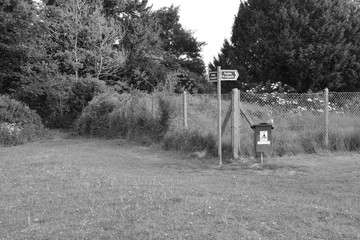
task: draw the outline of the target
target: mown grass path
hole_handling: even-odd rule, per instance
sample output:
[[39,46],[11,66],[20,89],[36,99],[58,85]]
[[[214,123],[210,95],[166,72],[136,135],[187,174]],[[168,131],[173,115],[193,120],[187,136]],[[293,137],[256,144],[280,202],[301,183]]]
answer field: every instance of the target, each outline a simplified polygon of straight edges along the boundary
[[266,160],[267,164],[262,167],[252,166],[248,163],[230,164],[220,169],[216,167],[217,159],[192,159],[183,154],[163,151],[156,148],[138,146],[122,140],[110,140],[75,138],[65,138],[57,133],[54,138],[20,146],[0,149],[0,239],[360,239],[360,155],[348,153],[298,156]]

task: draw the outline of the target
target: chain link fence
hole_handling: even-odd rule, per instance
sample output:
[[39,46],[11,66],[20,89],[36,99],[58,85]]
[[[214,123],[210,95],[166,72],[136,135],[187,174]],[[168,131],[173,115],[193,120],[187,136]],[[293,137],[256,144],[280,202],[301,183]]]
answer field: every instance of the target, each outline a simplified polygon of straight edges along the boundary
[[[341,93],[324,91],[317,93],[281,93],[261,94],[240,92],[240,106],[242,113],[240,128],[241,156],[254,156],[254,133],[251,125],[262,123],[271,123],[274,128],[272,134],[272,150],[271,155],[280,156],[288,154],[309,153],[314,153],[326,148],[339,151],[360,150],[360,93]],[[175,132],[184,130],[186,124],[187,131],[196,131],[204,135],[211,134],[217,137],[218,111],[218,102],[217,95],[193,95],[187,94],[186,101],[186,120],[184,114],[184,95],[169,95],[174,105],[174,110],[170,130]],[[223,122],[231,104],[231,93],[222,95],[222,116]],[[223,144],[231,144],[231,122],[229,122],[223,134]],[[324,107],[328,102],[328,108]]]
[[[333,92],[327,93],[325,89],[324,92],[315,93],[293,94],[285,93],[281,94],[277,93],[267,94],[241,93],[240,98],[240,105],[246,117],[254,124],[265,122],[270,123],[274,126],[273,135],[272,155],[278,155],[304,153],[314,153],[321,149],[325,149],[345,151],[347,150],[356,151],[360,150],[360,93],[339,92]],[[243,145],[241,149],[246,156],[252,152],[248,147],[251,143],[247,140],[250,139],[253,133],[247,124],[247,119],[243,116],[241,123],[241,138]],[[328,105],[326,110],[326,102]]]
[[329,92],[329,145],[330,149],[341,150],[360,151],[360,93],[356,92],[349,92],[345,93],[335,92]]
[[264,94],[240,93],[240,107],[244,113],[241,122],[241,139],[242,145],[241,150],[246,155],[251,155],[253,142],[247,139],[252,139],[253,133],[246,121],[245,115],[250,120],[251,124],[268,123],[272,124],[274,128],[273,133],[272,145],[273,155],[295,154],[302,152],[316,152],[317,149],[324,147],[324,142],[326,126],[325,111],[325,93],[297,94]]

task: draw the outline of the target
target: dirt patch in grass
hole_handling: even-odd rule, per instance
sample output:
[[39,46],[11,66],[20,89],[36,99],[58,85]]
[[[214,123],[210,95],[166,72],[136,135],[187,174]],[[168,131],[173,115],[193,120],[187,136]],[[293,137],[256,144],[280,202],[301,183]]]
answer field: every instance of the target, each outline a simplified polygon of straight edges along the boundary
[[10,148],[0,148],[0,239],[360,239],[360,154],[328,154],[266,159],[264,165],[256,167],[254,159],[225,165],[221,168],[217,168],[217,159],[211,158],[194,159],[182,154],[168,151],[163,151],[155,146],[143,147],[121,140],[106,140],[75,138],[70,138],[56,133],[56,137],[43,141]]

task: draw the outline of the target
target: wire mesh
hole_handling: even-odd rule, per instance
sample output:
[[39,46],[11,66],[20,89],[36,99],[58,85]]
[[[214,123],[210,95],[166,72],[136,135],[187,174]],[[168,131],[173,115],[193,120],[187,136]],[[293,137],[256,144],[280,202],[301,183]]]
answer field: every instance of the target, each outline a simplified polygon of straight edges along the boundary
[[[254,155],[254,133],[251,125],[262,123],[269,123],[273,125],[274,129],[272,133],[272,150],[271,155],[278,155],[302,153],[311,153],[316,151],[325,147],[326,130],[327,128],[330,140],[330,145],[340,137],[355,132],[360,132],[360,93],[344,93],[330,92],[328,95],[328,126],[326,126],[326,96],[325,92],[313,93],[281,93],[261,94],[241,92],[239,99],[242,113],[240,128],[241,154],[245,156]],[[187,94],[187,131],[198,131],[205,135],[210,134],[217,136],[218,116],[218,95],[201,94],[197,95],[193,95]],[[170,126],[170,131],[181,131],[185,130],[184,117],[184,99],[182,94],[167,94],[161,93],[150,95],[147,105],[147,109],[151,109],[156,117],[160,98],[168,98],[173,105],[173,109]],[[231,104],[231,93],[221,95],[222,119],[222,124]],[[223,140],[225,143],[230,141],[231,137],[231,122],[230,120],[223,134]]]
[[330,92],[329,95],[329,145],[330,149],[338,150],[342,150],[359,151],[360,129],[360,92]]
[[281,94],[277,93],[267,94],[240,93],[240,106],[244,114],[242,120],[241,130],[242,150],[245,154],[251,154],[252,152],[250,148],[254,143],[248,139],[252,139],[253,132],[250,127],[246,122],[245,116],[250,120],[251,124],[268,123],[272,124],[274,128],[272,136],[273,136],[272,143],[273,154],[282,155],[286,153],[311,152],[316,151],[313,148],[323,147],[325,134],[325,115],[324,111],[325,101],[325,93],[293,94]]

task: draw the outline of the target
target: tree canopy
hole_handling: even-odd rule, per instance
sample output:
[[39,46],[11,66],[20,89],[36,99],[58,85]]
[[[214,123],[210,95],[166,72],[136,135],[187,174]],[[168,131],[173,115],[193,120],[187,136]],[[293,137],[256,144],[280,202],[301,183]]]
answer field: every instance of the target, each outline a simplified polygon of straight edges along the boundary
[[178,7],[163,8],[155,11],[148,5],[146,0],[32,0],[1,0],[0,8],[0,94],[8,94],[12,97],[25,102],[46,120],[69,114],[74,118],[94,95],[105,90],[105,86],[121,93],[136,90],[149,92],[165,90],[172,92],[186,90],[192,92],[201,91],[205,81],[205,68],[200,53],[204,43],[197,41],[192,32],[183,28],[180,23]]
[[[0,79],[1,93],[13,92],[23,84],[30,85],[47,82],[48,78],[52,78],[56,75],[73,76],[75,81],[88,77],[95,78],[105,82],[119,91],[126,91],[132,89],[137,89],[145,91],[152,91],[163,88],[167,84],[193,90],[195,85],[199,89],[199,82],[204,79],[205,67],[200,55],[201,49],[204,43],[197,41],[192,32],[184,29],[180,24],[178,7],[163,8],[155,11],[148,5],[146,0],[44,0],[37,3],[31,0],[24,1],[18,0],[3,0],[0,4],[0,40],[1,64]],[[182,84],[184,82],[193,84]]]
[[333,91],[360,91],[360,83],[358,79],[360,75],[360,13],[359,8],[354,1],[334,0],[250,0],[241,3],[238,12],[235,18],[232,31],[231,42],[225,41],[221,52],[210,66],[212,70],[218,65],[229,68],[235,68],[241,73],[238,82],[224,85],[225,91],[233,87],[238,87],[246,90],[258,85],[265,85],[280,82],[292,87],[296,92],[319,91],[327,87]]
[[0,73],[0,93],[12,93],[19,85],[23,66],[30,61],[31,52],[35,52],[34,49],[38,48],[32,36],[37,30],[37,24],[36,9],[31,3],[31,1],[26,1],[4,0],[0,2],[0,64],[1,68]]

